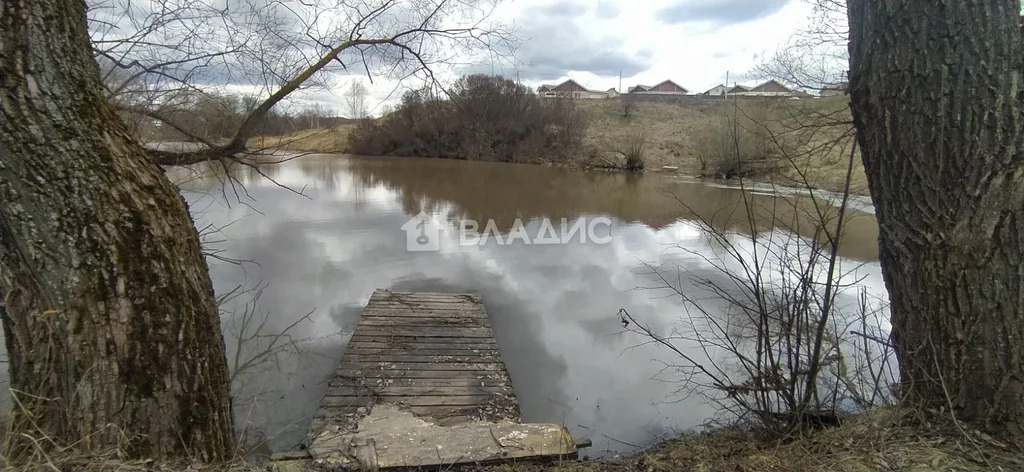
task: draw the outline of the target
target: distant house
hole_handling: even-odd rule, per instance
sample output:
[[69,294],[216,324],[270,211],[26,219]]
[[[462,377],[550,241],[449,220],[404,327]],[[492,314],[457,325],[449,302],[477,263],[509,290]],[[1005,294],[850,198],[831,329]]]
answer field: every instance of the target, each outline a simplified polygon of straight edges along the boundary
[[742,95],[750,91],[752,89],[746,86],[738,84],[731,88],[727,92],[728,95]]
[[590,90],[571,79],[557,85],[541,85],[538,89],[538,95],[545,98],[564,98],[587,99],[593,99],[608,98],[608,92],[600,91]]
[[709,89],[700,95],[707,96],[722,96],[727,93],[728,89],[725,85],[721,84],[716,86]]
[[839,83],[831,84],[823,86],[820,92],[820,96],[825,97],[842,95],[846,93],[848,87],[848,83],[844,82]]
[[618,91],[613,87],[613,88],[608,89],[605,93],[608,98],[615,98],[619,96],[620,95]]
[[813,96],[805,92],[794,90],[779,82],[773,79],[753,87],[746,87],[739,84],[728,91],[729,95],[742,96],[779,97],[802,98],[808,98]]
[[653,86],[639,85],[630,88],[628,93],[633,94],[660,95],[686,95],[690,92],[685,88],[670,80],[666,80]]
[[770,96],[787,96],[792,94],[793,90],[779,82],[773,79],[765,82],[752,88],[749,93],[753,95]]

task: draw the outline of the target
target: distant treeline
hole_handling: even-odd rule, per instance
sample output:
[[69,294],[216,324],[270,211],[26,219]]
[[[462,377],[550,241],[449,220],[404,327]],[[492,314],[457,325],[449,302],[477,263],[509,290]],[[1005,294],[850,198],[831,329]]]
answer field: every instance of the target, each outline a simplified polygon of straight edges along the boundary
[[[180,94],[157,106],[142,104],[136,107],[152,114],[122,112],[123,117],[135,133],[144,140],[193,141],[197,139],[210,142],[232,139],[250,112],[258,103],[254,98],[205,93],[197,94]],[[272,108],[263,118],[255,133],[259,135],[281,135],[309,129],[326,128],[355,123],[355,119],[333,116],[331,111],[320,105],[312,105],[286,114]]]
[[406,93],[397,109],[378,120],[362,120],[350,136],[349,151],[358,154],[436,157],[511,162],[565,161],[578,155],[585,129],[584,119],[571,100],[542,100],[527,87],[503,78],[480,75],[474,75],[461,78],[443,98],[424,91],[414,91]]

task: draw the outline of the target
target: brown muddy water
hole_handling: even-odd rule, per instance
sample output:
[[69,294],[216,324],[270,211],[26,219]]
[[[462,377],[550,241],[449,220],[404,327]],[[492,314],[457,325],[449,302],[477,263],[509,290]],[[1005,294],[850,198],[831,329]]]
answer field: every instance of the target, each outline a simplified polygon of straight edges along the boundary
[[[705,258],[715,259],[716,246],[695,221],[702,218],[737,241],[749,239],[751,221],[763,231],[814,236],[806,214],[815,210],[806,197],[781,197],[659,175],[632,176],[547,167],[447,160],[311,155],[261,169],[236,169],[231,180],[208,168],[176,169],[170,175],[181,186],[209,248],[216,254],[208,260],[216,290],[222,297],[239,287],[263,289],[256,303],[250,290],[225,303],[224,328],[230,364],[236,368],[271,343],[279,349],[237,375],[233,384],[238,425],[250,437],[267,437],[273,450],[287,450],[300,443],[365,304],[375,288],[409,291],[474,292],[481,294],[520,403],[523,421],[565,424],[576,438],[593,440],[592,456],[632,450],[685,430],[693,430],[717,415],[702,396],[681,394],[673,354],[624,329],[617,313],[621,307],[661,332],[684,328],[685,306],[652,275],[648,264],[669,272],[683,293],[696,288],[679,270],[703,278],[726,280]],[[482,230],[489,219],[506,236],[519,218],[531,238],[547,217],[557,229],[560,221],[592,220],[607,217],[612,225],[598,227],[609,240],[606,244],[574,239],[566,244],[500,244],[492,237],[485,244],[460,245],[455,233],[464,218],[478,221]],[[870,212],[851,211],[840,253],[852,284],[883,301],[886,293],[877,262],[877,226]],[[423,211],[443,228],[439,251],[409,251],[403,225]],[[742,204],[746,197],[765,210],[749,220]],[[854,306],[859,298],[853,291],[840,295],[840,305]],[[276,333],[294,324],[287,339],[253,335]],[[774,208],[778,221],[762,217]]]

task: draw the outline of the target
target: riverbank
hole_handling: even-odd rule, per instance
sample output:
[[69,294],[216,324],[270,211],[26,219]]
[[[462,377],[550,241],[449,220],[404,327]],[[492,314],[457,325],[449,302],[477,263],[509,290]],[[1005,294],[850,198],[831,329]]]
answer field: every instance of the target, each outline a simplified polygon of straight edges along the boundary
[[603,472],[636,471],[654,472],[719,471],[768,471],[797,472],[820,471],[853,472],[886,470],[891,471],[961,471],[1024,470],[1024,462],[1020,449],[978,432],[968,432],[944,419],[921,424],[899,409],[886,407],[847,418],[841,426],[821,430],[804,438],[790,440],[766,437],[740,428],[728,427],[664,442],[619,459],[552,464],[510,464],[478,469],[493,472]]
[[[620,458],[546,463],[516,463],[487,466],[470,466],[452,469],[475,472],[612,472],[635,471],[653,472],[776,471],[780,472],[963,471],[1024,470],[1024,458],[1020,447],[956,425],[944,418],[922,423],[896,408],[886,407],[848,418],[839,426],[821,430],[804,438],[794,439],[769,438],[737,427],[726,427],[663,442]],[[3,463],[8,471],[58,470],[111,471],[167,471],[176,470],[253,472],[270,470],[293,472],[324,469],[306,460],[291,460],[263,465],[246,464],[242,457],[228,464],[207,465],[147,460],[139,461],[119,461],[116,451],[96,456],[57,454],[42,457],[32,464]]]
[[[838,192],[843,189],[849,156],[842,147],[829,145],[830,141],[842,138],[848,127],[844,124],[845,97],[834,97],[828,99],[745,102],[739,106],[722,101],[697,101],[681,103],[641,102],[626,105],[618,100],[581,100],[576,103],[587,124],[579,154],[575,159],[546,163],[586,168],[600,168],[615,158],[616,143],[624,143],[641,133],[645,137],[644,158],[647,171],[660,171],[666,166],[674,167],[679,175],[693,177],[734,176],[720,163],[714,162],[721,146],[729,147],[729,132],[740,136],[744,149],[762,149],[780,135],[787,138],[778,140],[788,156],[769,159],[753,159],[745,165],[755,170],[745,176],[749,180],[789,187],[804,188],[808,186]],[[348,138],[356,126],[350,124],[326,129],[310,130],[283,136],[256,137],[248,142],[253,149],[284,149],[302,152],[335,153],[348,151]],[[851,189],[854,194],[867,195],[867,183],[859,156],[855,156]],[[841,124],[815,127],[806,126],[810,122],[836,122]],[[770,133],[762,123],[780,123]],[[787,132],[786,128],[802,127],[813,131]],[[735,125],[730,132],[730,120]]]

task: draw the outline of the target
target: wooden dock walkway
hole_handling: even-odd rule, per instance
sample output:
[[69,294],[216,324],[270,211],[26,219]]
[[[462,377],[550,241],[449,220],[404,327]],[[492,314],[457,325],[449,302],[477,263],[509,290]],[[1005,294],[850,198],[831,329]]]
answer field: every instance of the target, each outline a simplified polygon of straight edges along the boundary
[[403,293],[378,290],[372,295],[315,416],[311,430],[310,453],[315,461],[336,466],[374,470],[395,467],[441,467],[455,464],[534,459],[573,458],[578,451],[564,426],[549,424],[521,424],[518,404],[480,296],[471,294]]

